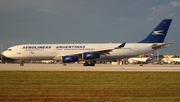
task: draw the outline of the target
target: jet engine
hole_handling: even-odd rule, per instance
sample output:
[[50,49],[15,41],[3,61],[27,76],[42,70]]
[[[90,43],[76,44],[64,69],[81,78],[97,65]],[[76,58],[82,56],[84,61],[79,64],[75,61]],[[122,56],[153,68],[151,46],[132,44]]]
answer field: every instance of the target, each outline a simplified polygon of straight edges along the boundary
[[62,56],[62,62],[65,63],[74,62],[78,61],[78,57],[74,56]]
[[99,53],[91,52],[86,52],[82,54],[83,59],[89,60],[88,59],[100,58],[100,54]]

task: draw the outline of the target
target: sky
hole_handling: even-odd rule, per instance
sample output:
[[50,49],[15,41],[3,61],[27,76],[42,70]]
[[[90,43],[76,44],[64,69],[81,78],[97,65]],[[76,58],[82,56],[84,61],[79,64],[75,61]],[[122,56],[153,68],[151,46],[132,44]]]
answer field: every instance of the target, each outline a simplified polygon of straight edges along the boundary
[[137,42],[143,39],[159,24],[161,20],[166,19],[173,19],[167,35],[164,42],[174,42],[174,44],[169,47],[160,50],[160,54],[179,54],[180,52],[180,12],[180,0],[0,0],[0,44],[3,44],[3,51],[12,46],[22,44],[29,44],[27,43],[36,44],[34,43],[43,44],[77,43],[119,43],[128,42],[132,43]]

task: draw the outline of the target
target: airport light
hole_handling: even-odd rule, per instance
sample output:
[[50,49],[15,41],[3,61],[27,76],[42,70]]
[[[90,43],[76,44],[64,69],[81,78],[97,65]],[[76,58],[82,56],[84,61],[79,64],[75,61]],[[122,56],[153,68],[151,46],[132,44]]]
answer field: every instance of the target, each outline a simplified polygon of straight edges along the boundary
[[159,50],[157,50],[157,60],[159,64]]

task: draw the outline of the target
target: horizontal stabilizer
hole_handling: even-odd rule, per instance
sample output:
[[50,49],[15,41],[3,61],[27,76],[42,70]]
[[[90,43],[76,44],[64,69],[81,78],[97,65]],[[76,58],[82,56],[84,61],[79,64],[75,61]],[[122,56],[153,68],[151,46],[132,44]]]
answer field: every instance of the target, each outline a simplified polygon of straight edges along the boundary
[[171,42],[166,42],[168,43],[158,44],[154,44],[152,45],[152,49],[156,50],[159,49],[170,46],[170,45],[175,43]]

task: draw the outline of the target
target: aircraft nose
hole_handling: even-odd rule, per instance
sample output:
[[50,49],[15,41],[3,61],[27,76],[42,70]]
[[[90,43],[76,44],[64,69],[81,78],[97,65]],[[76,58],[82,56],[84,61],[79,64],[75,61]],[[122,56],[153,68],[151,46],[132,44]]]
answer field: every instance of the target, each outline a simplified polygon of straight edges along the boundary
[[7,55],[7,51],[4,51],[2,54],[2,55],[7,57],[8,53]]

